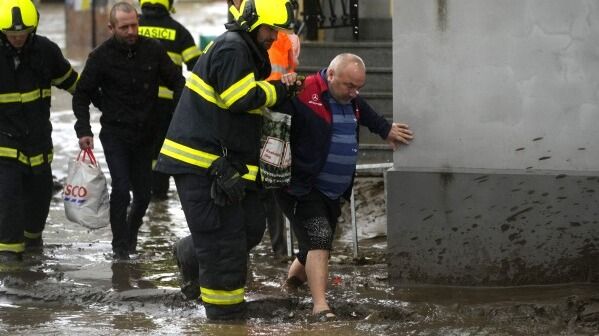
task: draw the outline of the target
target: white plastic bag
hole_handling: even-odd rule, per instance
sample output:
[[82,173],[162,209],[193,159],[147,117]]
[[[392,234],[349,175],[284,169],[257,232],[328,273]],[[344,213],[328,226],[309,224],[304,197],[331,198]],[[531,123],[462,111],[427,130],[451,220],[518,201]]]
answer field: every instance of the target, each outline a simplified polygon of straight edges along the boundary
[[96,229],[104,227],[110,223],[109,204],[109,198],[106,179],[90,148],[81,151],[75,159],[68,162],[68,176],[63,191],[63,197],[65,212],[67,219],[91,229]]
[[278,188],[283,187],[289,184],[291,177],[291,153],[290,138],[291,116],[283,113],[272,111],[268,109],[264,114],[264,122],[262,132],[260,159],[259,164],[262,183],[265,188]]

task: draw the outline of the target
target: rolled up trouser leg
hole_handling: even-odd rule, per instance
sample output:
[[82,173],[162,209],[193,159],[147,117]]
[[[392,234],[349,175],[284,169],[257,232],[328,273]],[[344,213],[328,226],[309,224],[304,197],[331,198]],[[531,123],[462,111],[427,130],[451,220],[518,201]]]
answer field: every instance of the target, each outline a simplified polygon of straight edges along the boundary
[[13,162],[0,160],[0,251],[18,253],[22,253],[24,250],[23,236],[24,232],[24,218],[22,197],[23,189],[22,181],[25,172],[18,162]]
[[205,175],[175,175],[175,180],[178,192],[188,225],[191,232],[196,255],[199,265],[199,275],[202,297],[206,311],[207,318],[215,320],[226,320],[243,319],[246,315],[246,307],[244,297],[247,267],[247,249],[246,230],[243,207],[239,202],[222,207],[216,206],[210,197],[211,179]]

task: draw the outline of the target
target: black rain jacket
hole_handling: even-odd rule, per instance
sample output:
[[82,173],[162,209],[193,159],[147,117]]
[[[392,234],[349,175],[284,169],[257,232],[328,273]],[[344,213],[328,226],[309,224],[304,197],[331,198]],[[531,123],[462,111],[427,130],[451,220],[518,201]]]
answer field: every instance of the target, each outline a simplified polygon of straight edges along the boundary
[[73,108],[77,121],[75,125],[75,130],[78,138],[93,135],[90,124],[89,105],[93,97],[100,89],[100,98],[97,104],[102,113],[100,120],[103,133],[113,135],[131,143],[144,144],[152,142],[158,125],[158,119],[154,107],[158,97],[159,80],[162,80],[174,93],[175,101],[179,98],[184,81],[181,71],[171,60],[159,42],[140,36],[136,44],[131,46],[118,42],[113,36],[90,53],[73,98]]

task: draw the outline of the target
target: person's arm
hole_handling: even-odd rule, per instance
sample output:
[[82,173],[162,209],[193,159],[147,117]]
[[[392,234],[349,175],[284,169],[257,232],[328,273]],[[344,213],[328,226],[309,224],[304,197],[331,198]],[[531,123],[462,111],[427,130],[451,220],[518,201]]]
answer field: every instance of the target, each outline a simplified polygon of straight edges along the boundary
[[93,148],[93,134],[91,130],[89,107],[92,98],[98,95],[99,89],[101,64],[100,64],[100,57],[95,57],[93,52],[88,59],[77,84],[73,97],[72,102],[73,111],[77,120],[74,126],[79,143],[81,149],[89,148]]
[[407,124],[399,123],[390,123],[382,116],[377,113],[365,100],[359,97],[355,99],[360,111],[360,124],[366,126],[370,131],[379,135],[382,139],[386,140],[393,149],[394,150],[398,149],[400,144],[408,145],[413,138],[413,133]]
[[253,57],[249,54],[249,50],[241,43],[230,43],[225,47],[218,51],[212,58],[213,62],[210,77],[215,79],[214,89],[220,96],[225,108],[229,110],[233,113],[250,113],[263,107],[271,107],[287,98],[287,90],[285,85],[281,81],[271,82],[261,80],[257,80],[254,75],[256,70],[250,61]]
[[179,33],[181,38],[181,47],[182,45],[181,53],[183,61],[186,65],[188,71],[192,71],[198,59],[202,55],[202,51],[198,47],[195,42],[190,32],[186,29],[183,26]]
[[385,140],[386,140],[393,149],[393,150],[397,150],[401,144],[408,145],[413,138],[413,133],[410,129],[408,125],[403,123],[392,123],[391,128]]
[[72,94],[74,93],[78,78],[78,74],[72,67],[68,60],[65,59],[59,48],[54,42],[50,41],[50,46],[52,58],[50,62],[51,66],[52,78],[52,85],[67,91]]
[[174,102],[178,102],[179,98],[180,98],[185,81],[184,77],[182,75],[180,68],[175,65],[170,58],[164,48],[156,43],[155,47],[159,49],[157,51],[159,59],[159,72],[160,77],[164,82],[167,86],[167,87],[173,91],[173,96]]
[[281,83],[284,84],[287,89],[287,99],[282,99],[278,101],[275,105],[271,107],[272,109],[286,114],[293,115],[294,108],[288,108],[292,105],[290,100],[297,95],[303,88],[304,76],[299,76],[296,72],[291,72],[283,75],[280,80]]

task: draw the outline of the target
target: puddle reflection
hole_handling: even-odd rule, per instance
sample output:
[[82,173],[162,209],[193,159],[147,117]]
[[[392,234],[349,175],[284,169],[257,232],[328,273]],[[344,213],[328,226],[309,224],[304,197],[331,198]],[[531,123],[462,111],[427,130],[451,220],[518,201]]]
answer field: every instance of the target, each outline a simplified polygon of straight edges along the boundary
[[137,263],[131,262],[113,262],[111,266],[112,274],[112,288],[117,291],[122,291],[134,289],[141,289],[156,288],[156,285],[149,281],[143,279],[143,272]]

